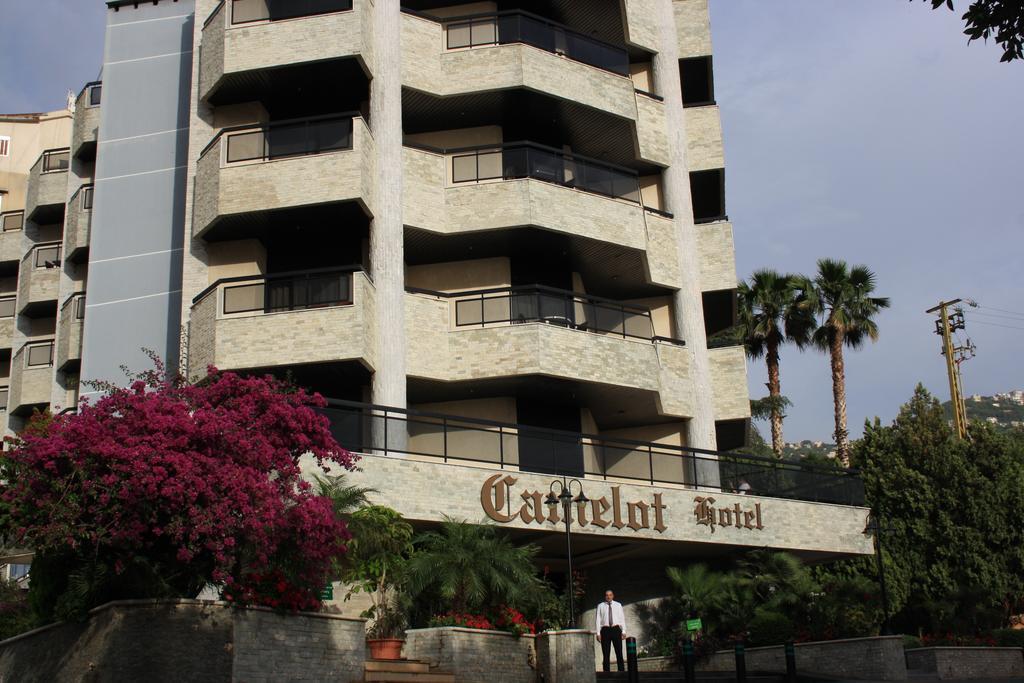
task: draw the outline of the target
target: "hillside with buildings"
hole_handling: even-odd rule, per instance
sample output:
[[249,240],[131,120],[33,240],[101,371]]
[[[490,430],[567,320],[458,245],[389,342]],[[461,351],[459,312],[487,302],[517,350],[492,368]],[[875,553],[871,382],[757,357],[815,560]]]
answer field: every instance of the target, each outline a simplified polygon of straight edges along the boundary
[[[1018,389],[989,396],[984,396],[976,394],[965,398],[966,411],[969,419],[975,419],[987,422],[1002,428],[1024,428],[1024,390]],[[952,415],[950,403],[946,401],[943,405],[947,415]]]

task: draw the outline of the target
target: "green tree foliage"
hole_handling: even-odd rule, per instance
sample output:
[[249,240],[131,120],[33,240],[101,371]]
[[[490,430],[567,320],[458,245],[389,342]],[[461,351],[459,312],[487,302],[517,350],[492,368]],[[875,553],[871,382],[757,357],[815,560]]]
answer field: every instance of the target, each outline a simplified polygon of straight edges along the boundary
[[432,615],[450,611],[459,612],[486,613],[495,611],[504,605],[524,611],[542,602],[542,595],[550,589],[536,574],[534,560],[537,546],[516,546],[493,526],[473,524],[446,518],[438,530],[425,532],[414,540],[415,550],[407,565],[406,588],[414,604],[413,621],[424,621]]
[[771,426],[772,447],[776,457],[781,457],[783,444],[782,422],[788,402],[781,394],[780,361],[779,351],[782,344],[793,343],[801,349],[808,343],[816,322],[815,317],[816,308],[815,291],[811,282],[803,276],[779,273],[769,269],[754,271],[749,282],[741,282],[738,287],[738,304],[739,332],[748,354],[752,359],[765,358],[767,368],[769,396],[764,400]]
[[[968,42],[978,39],[987,40],[992,37],[1004,50],[1000,62],[1007,62],[1017,59],[1024,59],[1024,0],[973,0],[962,17],[965,24],[964,34],[968,36]],[[931,2],[933,10],[945,6],[952,12],[955,6],[952,0],[925,0]]]
[[[868,502],[883,519],[883,558],[894,625],[907,632],[976,634],[1009,623],[1009,618],[1024,611],[1024,463],[1024,439],[1017,435],[1001,433],[978,421],[970,425],[970,441],[956,441],[938,401],[919,385],[912,399],[903,406],[892,425],[866,424],[864,437],[854,446],[853,464],[863,472]],[[840,562],[818,570],[818,579],[857,578],[876,581],[874,557]]]
[[412,549],[413,528],[399,513],[388,507],[369,505],[356,510],[348,519],[348,527],[353,536],[349,549],[344,580],[351,585],[349,596],[363,591],[370,595],[371,605],[361,616],[375,621],[369,633],[373,637],[394,637],[400,635],[404,625],[404,616],[402,608],[394,604],[396,599],[395,590],[400,587],[403,579],[402,574]]

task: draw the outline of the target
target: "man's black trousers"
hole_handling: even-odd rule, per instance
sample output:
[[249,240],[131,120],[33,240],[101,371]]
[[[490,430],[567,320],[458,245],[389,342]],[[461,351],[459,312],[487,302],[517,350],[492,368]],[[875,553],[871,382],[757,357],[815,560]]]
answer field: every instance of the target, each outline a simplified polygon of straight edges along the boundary
[[614,646],[618,671],[624,671],[624,663],[622,651],[622,631],[620,626],[605,626],[601,628],[601,644],[603,659],[603,671],[607,672],[610,671],[610,648]]

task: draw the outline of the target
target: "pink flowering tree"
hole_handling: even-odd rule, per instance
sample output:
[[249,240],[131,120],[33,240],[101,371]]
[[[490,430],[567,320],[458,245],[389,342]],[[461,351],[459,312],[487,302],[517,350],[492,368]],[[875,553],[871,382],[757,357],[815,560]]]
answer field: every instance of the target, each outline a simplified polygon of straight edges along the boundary
[[78,413],[49,416],[26,430],[3,456],[0,532],[35,551],[30,597],[40,618],[69,618],[111,599],[154,597],[195,597],[206,585],[218,586],[226,600],[295,610],[319,608],[319,595],[345,551],[349,534],[327,498],[317,495],[300,475],[300,457],[309,456],[324,468],[352,469],[354,458],[333,439],[327,418],[315,409],[326,401],[271,377],[246,377],[209,368],[207,377],[195,385],[167,376],[158,362],[156,370],[136,376],[127,388],[108,386],[102,398],[82,405]]

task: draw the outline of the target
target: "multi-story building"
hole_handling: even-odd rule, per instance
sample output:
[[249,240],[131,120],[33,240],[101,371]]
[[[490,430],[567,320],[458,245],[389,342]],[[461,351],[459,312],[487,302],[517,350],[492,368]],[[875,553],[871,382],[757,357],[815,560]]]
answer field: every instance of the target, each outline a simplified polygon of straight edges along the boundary
[[565,570],[559,511],[544,504],[554,479],[577,478],[588,500],[574,502],[577,566],[588,570],[594,592],[612,584],[629,605],[665,593],[665,563],[723,555],[744,547],[778,547],[815,559],[870,553],[861,488],[855,475],[721,454],[744,445],[749,416],[744,350],[719,340],[734,323],[736,278],[732,228],[725,210],[723,136],[715,97],[707,0],[624,0],[505,2],[326,0],[110,0],[101,109],[77,104],[66,195],[46,220],[65,214],[63,238],[47,232],[34,249],[63,249],[59,280],[45,286],[22,277],[17,313],[57,328],[52,390],[17,399],[19,412],[48,402],[72,406],[78,378],[116,381],[119,366],[146,367],[145,347],[194,378],[207,368],[282,374],[333,399],[329,413],[341,443],[364,456],[358,480],[377,489],[376,497],[422,527],[448,516],[507,525],[519,539],[540,544],[544,563]]

